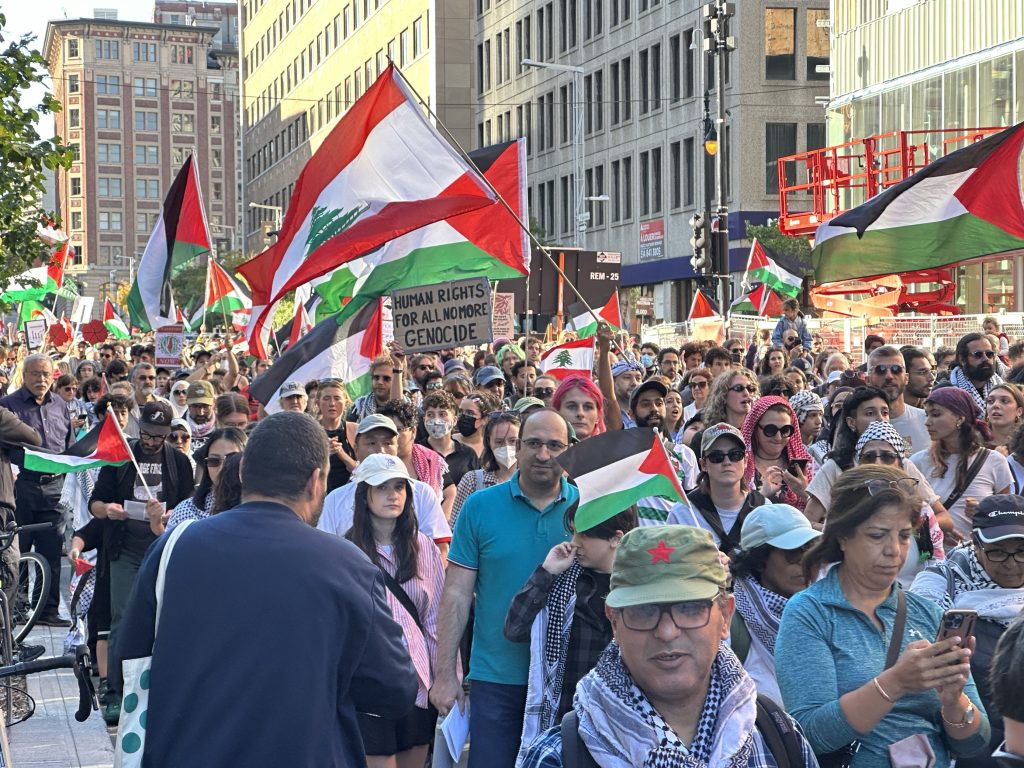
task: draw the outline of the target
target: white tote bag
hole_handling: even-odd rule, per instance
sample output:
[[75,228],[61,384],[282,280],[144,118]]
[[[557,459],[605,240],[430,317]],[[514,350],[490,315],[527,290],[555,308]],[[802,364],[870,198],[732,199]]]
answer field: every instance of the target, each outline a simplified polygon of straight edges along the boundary
[[[141,768],[144,751],[152,655],[146,657],[123,660],[123,699],[115,749],[114,768]],[[172,530],[162,552],[155,586],[156,612],[154,627],[154,643],[158,628],[165,581],[166,569],[174,547],[181,534],[194,520],[185,520]]]

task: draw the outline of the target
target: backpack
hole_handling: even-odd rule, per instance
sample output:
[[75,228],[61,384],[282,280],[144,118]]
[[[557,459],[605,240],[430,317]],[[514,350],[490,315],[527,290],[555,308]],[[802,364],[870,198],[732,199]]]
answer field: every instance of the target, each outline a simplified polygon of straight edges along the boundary
[[[801,740],[789,717],[779,705],[769,698],[759,694],[757,700],[756,728],[760,733],[779,768],[806,768]],[[575,710],[570,710],[562,719],[560,727],[562,742],[562,760],[563,768],[598,768],[598,765],[587,749],[579,735],[578,720]]]

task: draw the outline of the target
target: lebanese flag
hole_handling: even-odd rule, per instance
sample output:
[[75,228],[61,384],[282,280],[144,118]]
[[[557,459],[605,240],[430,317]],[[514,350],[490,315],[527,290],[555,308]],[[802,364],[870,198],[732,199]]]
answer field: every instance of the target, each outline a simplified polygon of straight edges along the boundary
[[280,410],[278,394],[281,386],[287,381],[296,380],[304,383],[329,377],[339,378],[344,382],[349,395],[354,398],[370,392],[372,387],[371,364],[384,351],[382,314],[381,309],[382,299],[364,302],[352,301],[341,315],[329,317],[320,322],[252,382],[249,391],[252,396],[263,404],[268,414]]
[[558,462],[578,487],[580,498],[574,521],[574,527],[577,532],[588,531],[645,498],[658,497],[690,506],[668,454],[657,432],[651,428],[632,428],[596,435],[569,448],[558,457]]
[[231,326],[237,330],[244,330],[251,315],[252,302],[241,285],[219,265],[211,259],[209,263],[206,290],[205,313],[225,317],[231,317]]
[[[582,302],[570,306],[568,312],[571,318],[570,322],[579,338],[586,338],[596,335],[598,324],[593,315]],[[601,309],[596,312],[598,319],[608,324],[614,332],[622,330],[622,322],[618,295],[618,291],[614,290],[610,298]]]
[[164,200],[162,210],[139,263],[135,281],[129,293],[127,301],[131,323],[143,330],[152,330],[175,323],[177,315],[171,288],[172,278],[197,256],[210,252],[210,237],[194,157],[190,154],[176,176]]
[[23,465],[25,469],[47,474],[59,474],[112,465],[119,465],[131,460],[130,450],[116,422],[116,417],[110,416],[96,426],[63,453],[52,453],[39,449],[25,447]]
[[264,337],[269,331],[268,319],[274,305],[288,292],[419,227],[494,204],[494,199],[476,170],[466,163],[430,124],[392,63],[354,105],[344,114],[299,175],[277,242],[238,269],[253,290],[253,314],[247,333],[252,353],[265,358]]
[[1020,170],[1024,131],[1024,122],[935,160],[908,178],[818,227],[811,256],[816,282],[822,283],[894,274],[961,263],[973,259],[1006,254],[1024,249],[1024,211]]
[[124,323],[115,311],[113,306],[108,298],[104,300],[104,307],[103,322],[109,333],[119,339],[126,339],[130,338],[130,332]]
[[694,296],[688,316],[688,320],[708,319],[721,317],[717,308],[713,303],[702,291],[698,290]]
[[552,347],[542,354],[540,361],[541,372],[560,380],[576,375],[589,377],[592,373],[595,359],[594,341],[592,337],[587,339],[572,341]]

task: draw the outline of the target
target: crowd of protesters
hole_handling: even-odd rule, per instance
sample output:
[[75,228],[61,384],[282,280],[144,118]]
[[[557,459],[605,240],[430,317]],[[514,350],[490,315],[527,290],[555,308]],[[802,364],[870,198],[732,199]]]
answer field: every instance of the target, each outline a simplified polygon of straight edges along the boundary
[[[584,766],[851,766],[855,768],[1020,765],[1024,758],[1019,691],[1000,690],[1000,676],[1019,674],[1024,656],[1019,617],[1024,601],[1024,346],[1007,337],[994,317],[947,349],[895,346],[872,334],[856,352],[823,345],[793,301],[759,337],[659,347],[598,327],[593,375],[556,378],[540,369],[541,339],[500,339],[487,348],[407,354],[394,344],[371,364],[372,389],[351,401],[343,379],[289,380],[278,389],[273,410],[250,397],[250,382],[273,362],[253,360],[221,338],[204,339],[176,368],[154,366],[152,345],[114,342],[45,354],[7,347],[0,429],[5,443],[59,451],[111,416],[128,439],[134,462],[65,476],[21,471],[0,485],[0,506],[19,523],[53,521],[54,530],[20,538],[59,571],[62,552],[95,563],[96,591],[87,616],[107,722],[116,725],[126,705],[122,660],[153,656],[145,752],[153,765],[359,765],[416,768],[448,751],[437,722],[469,705],[468,764],[474,768]],[[582,443],[626,429],[653,429],[687,498],[639,497],[598,521],[576,517],[586,491],[565,475],[558,458]],[[42,623],[66,627],[55,578]]]

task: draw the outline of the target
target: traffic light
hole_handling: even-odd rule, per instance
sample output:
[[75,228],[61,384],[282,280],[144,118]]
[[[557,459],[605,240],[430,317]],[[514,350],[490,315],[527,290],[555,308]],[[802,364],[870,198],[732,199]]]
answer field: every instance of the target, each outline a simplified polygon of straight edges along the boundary
[[693,253],[691,263],[696,274],[702,275],[710,273],[710,257],[708,245],[708,223],[703,213],[699,212],[691,216],[690,223],[692,230],[690,241]]
[[269,247],[274,244],[277,233],[272,222],[266,221],[261,224],[261,229],[264,248]]

